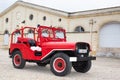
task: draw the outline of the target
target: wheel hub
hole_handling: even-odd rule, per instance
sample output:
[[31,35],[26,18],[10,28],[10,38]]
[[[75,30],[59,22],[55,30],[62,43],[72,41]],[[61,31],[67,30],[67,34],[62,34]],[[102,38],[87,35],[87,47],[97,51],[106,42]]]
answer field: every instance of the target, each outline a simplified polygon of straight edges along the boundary
[[63,66],[62,63],[58,63],[58,67],[62,68],[61,67]]
[[14,57],[14,63],[17,67],[18,66],[21,64],[21,59],[19,54],[16,54]]
[[66,66],[66,61],[65,63],[64,59],[60,58],[56,58],[53,63],[53,66],[56,72],[63,72],[65,70]]

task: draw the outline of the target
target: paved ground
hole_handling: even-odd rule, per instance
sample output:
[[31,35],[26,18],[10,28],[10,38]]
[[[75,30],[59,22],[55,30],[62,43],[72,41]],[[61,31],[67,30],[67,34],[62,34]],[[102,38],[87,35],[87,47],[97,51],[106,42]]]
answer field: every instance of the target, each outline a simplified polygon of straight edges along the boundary
[[38,67],[36,64],[32,63],[27,63],[24,69],[21,69],[23,70],[13,68],[13,66],[11,60],[8,56],[8,50],[4,50],[0,49],[0,80],[119,80],[120,78],[120,59],[107,58],[103,58],[97,57],[97,60],[95,61],[93,61],[93,65],[91,69],[88,73],[78,73],[76,72],[72,69],[71,73],[68,75],[64,77],[60,77],[53,75],[51,71],[50,70],[49,64],[47,67]]

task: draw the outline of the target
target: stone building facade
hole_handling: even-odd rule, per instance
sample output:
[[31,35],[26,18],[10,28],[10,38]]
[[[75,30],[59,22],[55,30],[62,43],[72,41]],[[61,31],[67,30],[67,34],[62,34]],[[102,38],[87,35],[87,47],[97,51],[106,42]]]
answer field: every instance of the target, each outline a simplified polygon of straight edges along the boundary
[[17,1],[11,6],[0,14],[0,37],[1,35],[0,42],[3,46],[4,44],[4,34],[10,33],[9,34],[16,29],[21,26],[31,26],[35,27],[39,24],[42,25],[58,27],[64,28],[67,32],[67,40],[71,42],[78,41],[83,41],[87,42],[91,44],[93,49],[96,51],[110,52],[115,53],[119,53],[120,45],[120,36],[119,38],[120,30],[120,6],[108,8],[93,10],[84,11],[76,12],[68,12],[57,10],[42,6],[26,2],[21,1]]

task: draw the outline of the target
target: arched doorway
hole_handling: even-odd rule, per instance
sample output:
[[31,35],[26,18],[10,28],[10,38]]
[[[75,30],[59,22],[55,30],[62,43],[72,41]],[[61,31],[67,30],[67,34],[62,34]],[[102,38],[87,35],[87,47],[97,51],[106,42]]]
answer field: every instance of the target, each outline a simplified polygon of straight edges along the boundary
[[6,45],[9,45],[9,32],[10,31],[6,30],[4,32],[4,43],[2,44]]
[[100,31],[99,38],[99,47],[102,48],[120,48],[120,23],[116,22],[110,22],[112,23],[108,23],[104,25],[103,26]]
[[81,26],[77,26],[74,31],[77,32],[84,32],[85,31],[83,27]]

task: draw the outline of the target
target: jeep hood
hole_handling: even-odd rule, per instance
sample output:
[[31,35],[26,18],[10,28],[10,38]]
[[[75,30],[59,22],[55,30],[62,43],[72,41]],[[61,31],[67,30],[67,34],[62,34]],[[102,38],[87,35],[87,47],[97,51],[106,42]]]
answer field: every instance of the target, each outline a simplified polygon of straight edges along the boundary
[[42,46],[42,47],[46,48],[45,47],[47,48],[58,49],[70,49],[74,50],[75,48],[76,43],[74,42],[45,42],[47,43],[43,43]]

